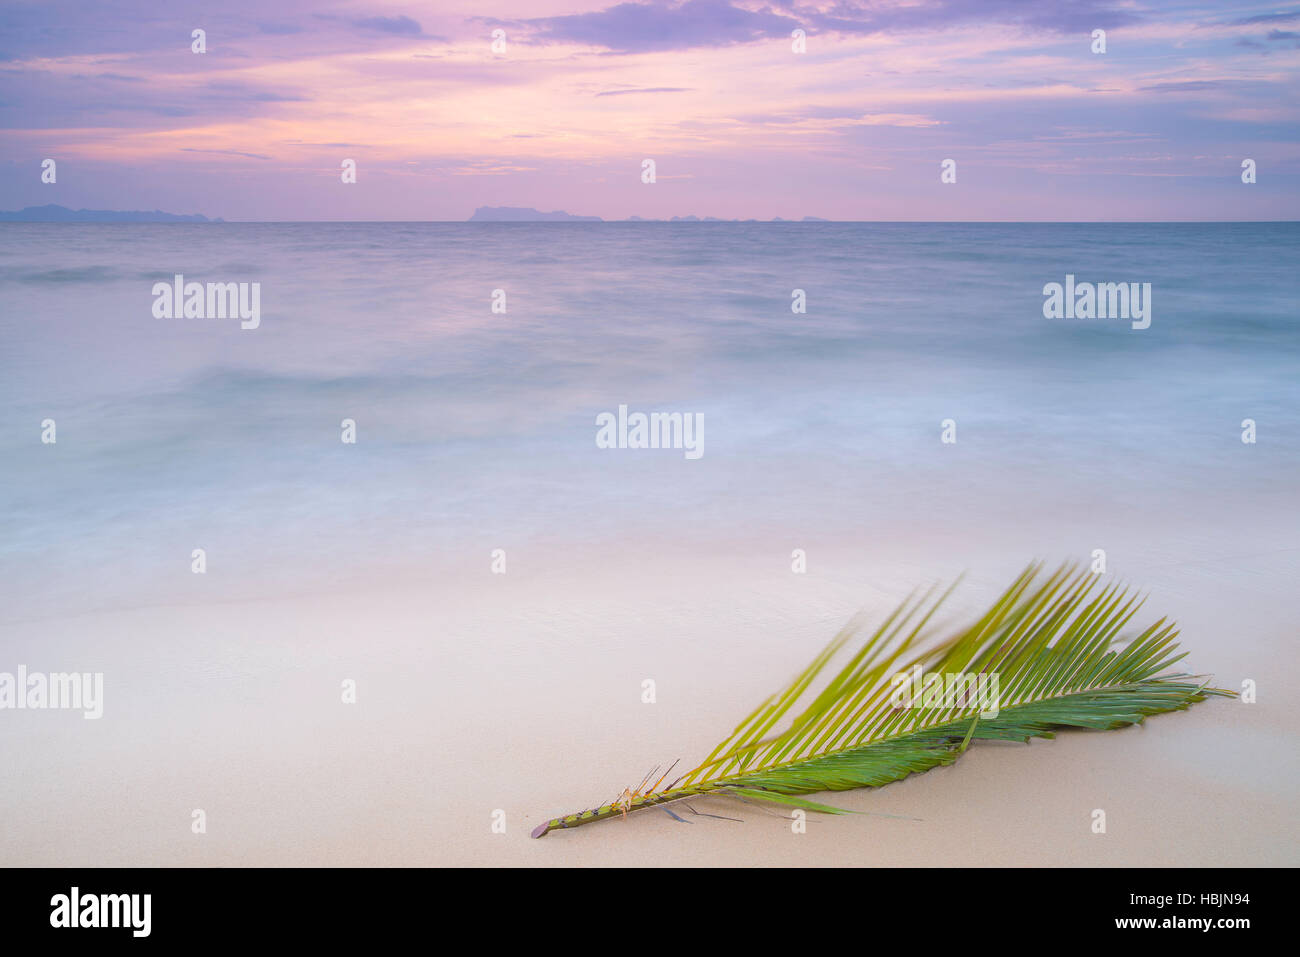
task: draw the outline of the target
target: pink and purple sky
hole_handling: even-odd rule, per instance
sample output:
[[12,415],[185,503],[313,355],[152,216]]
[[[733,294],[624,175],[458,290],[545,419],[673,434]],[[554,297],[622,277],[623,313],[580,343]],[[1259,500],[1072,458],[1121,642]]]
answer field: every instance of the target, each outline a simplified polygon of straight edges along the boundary
[[[766,2],[762,0],[545,0],[430,3],[228,0],[218,3],[43,0],[0,7],[0,209],[55,203],[74,208],[163,210],[239,220],[464,220],[480,205],[524,206],[606,217],[826,218],[847,220],[1295,220],[1300,212],[1300,4],[1037,0]],[[58,183],[41,184],[40,163],[46,156],[58,161]],[[940,163],[957,160],[957,184],[940,184]],[[359,165],[356,185],[339,181],[345,157]],[[1244,158],[1256,160],[1258,183],[1240,182]],[[191,31],[206,30],[207,53],[191,53]],[[657,161],[657,183],[640,182],[644,158]],[[1095,29],[1106,30],[1106,53],[1091,52]],[[490,47],[496,28],[507,33],[504,55]],[[806,53],[791,50],[795,29],[806,31]]]

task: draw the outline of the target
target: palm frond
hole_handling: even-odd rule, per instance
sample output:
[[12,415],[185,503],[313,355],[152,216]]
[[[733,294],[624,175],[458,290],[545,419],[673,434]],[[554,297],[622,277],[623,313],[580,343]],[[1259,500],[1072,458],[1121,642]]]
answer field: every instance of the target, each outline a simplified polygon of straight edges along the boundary
[[860,629],[856,620],[839,633],[788,686],[762,703],[696,767],[664,786],[666,775],[651,785],[653,774],[611,802],[539,824],[533,836],[704,795],[730,796],[831,813],[846,812],[799,796],[804,794],[879,786],[957,760],[972,741],[1050,738],[1057,728],[1113,729],[1142,722],[1147,715],[1184,709],[1212,694],[1230,695],[1186,673],[1166,671],[1184,656],[1177,651],[1175,624],[1160,618],[1127,642],[1119,636],[1143,604],[1129,589],[1113,584],[1098,589],[1098,576],[1067,564],[1043,578],[1041,565],[1030,564],[979,619],[946,639],[934,642],[926,629],[948,594],[912,596],[890,614],[818,691],[817,680]]

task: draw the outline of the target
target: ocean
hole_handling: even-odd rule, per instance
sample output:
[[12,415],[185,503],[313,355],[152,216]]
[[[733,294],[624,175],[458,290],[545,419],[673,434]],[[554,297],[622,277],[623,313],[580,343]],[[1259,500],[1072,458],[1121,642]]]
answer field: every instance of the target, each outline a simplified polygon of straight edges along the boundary
[[[547,563],[669,545],[699,554],[771,547],[774,563],[814,540],[884,555],[899,539],[959,558],[964,542],[1009,536],[1048,559],[1065,550],[1085,561],[1111,530],[1152,527],[1150,561],[1230,561],[1242,546],[1219,532],[1258,528],[1258,551],[1289,548],[1300,525],[1300,223],[1124,224],[668,223],[541,224],[305,223],[298,224],[3,224],[0,240],[0,622],[192,600],[194,549],[205,552],[204,600],[236,600],[285,591],[343,587],[357,576],[426,576],[488,564],[495,549]],[[244,329],[237,318],[158,318],[153,285],[185,282],[260,283],[260,324]],[[1149,327],[1118,318],[1044,318],[1045,284],[1149,283]],[[678,412],[703,423],[698,458],[678,448],[599,448],[597,416]]]

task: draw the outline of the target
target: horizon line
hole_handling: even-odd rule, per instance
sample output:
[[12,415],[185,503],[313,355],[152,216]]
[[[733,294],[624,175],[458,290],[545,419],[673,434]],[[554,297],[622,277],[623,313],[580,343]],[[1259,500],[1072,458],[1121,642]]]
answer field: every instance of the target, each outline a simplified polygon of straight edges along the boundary
[[749,218],[743,219],[703,218],[656,219],[638,218],[583,220],[501,220],[489,221],[468,219],[448,220],[423,219],[347,220],[244,220],[205,217],[204,222],[61,220],[0,220],[0,225],[40,225],[51,226],[84,225],[118,226],[129,225],[178,226],[263,225],[340,225],[419,224],[497,226],[697,225],[738,225],[771,224],[806,226],[863,224],[898,225],[1117,225],[1274,224],[1299,223],[1300,219],[1205,220],[1199,219],[1178,220],[1158,219],[1136,220],[887,220],[787,219],[783,218],[765,219]]

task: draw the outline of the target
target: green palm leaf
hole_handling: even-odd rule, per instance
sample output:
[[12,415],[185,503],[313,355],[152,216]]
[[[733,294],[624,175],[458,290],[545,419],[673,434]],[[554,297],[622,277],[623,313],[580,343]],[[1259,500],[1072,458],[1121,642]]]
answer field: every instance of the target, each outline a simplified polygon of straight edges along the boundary
[[760,705],[699,765],[667,785],[651,776],[607,804],[545,822],[533,831],[533,836],[704,795],[729,796],[831,813],[847,813],[798,795],[877,786],[956,761],[972,741],[1050,738],[1056,728],[1113,729],[1142,722],[1147,715],[1184,709],[1211,694],[1231,695],[1184,673],[1166,673],[1178,660],[1175,626],[1161,618],[1124,644],[1119,637],[1142,603],[1118,584],[1099,588],[1097,575],[1066,565],[1040,580],[1041,565],[1030,565],[978,620],[945,640],[934,642],[926,630],[947,594],[912,597],[897,608],[815,694],[818,678],[859,629],[856,622],[844,629],[787,687]]

